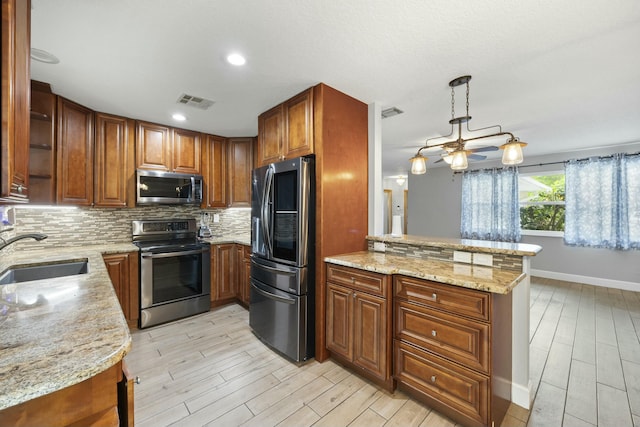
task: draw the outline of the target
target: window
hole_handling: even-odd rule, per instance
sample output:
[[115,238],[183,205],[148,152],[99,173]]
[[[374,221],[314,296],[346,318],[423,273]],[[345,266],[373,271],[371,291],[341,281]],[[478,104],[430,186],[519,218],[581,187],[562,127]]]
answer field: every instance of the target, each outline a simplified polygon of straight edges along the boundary
[[563,236],[565,221],[565,175],[562,170],[535,174],[521,174],[518,181],[519,191],[519,204],[521,233],[525,235]]

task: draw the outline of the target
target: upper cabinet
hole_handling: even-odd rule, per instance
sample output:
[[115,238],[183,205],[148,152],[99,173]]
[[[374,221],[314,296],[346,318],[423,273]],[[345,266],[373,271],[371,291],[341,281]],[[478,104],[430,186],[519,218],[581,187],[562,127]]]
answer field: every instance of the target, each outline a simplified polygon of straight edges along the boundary
[[28,193],[29,181],[28,176],[30,128],[29,124],[30,108],[30,60],[29,56],[30,48],[30,0],[2,0],[2,9],[2,117],[0,155],[0,202],[28,202]]
[[228,138],[228,165],[229,169],[228,174],[228,207],[251,207],[251,174],[253,167],[253,154],[254,138]]
[[57,107],[57,171],[56,176],[57,204],[66,204],[90,206],[93,202],[93,170],[94,160],[93,156],[94,140],[93,126],[94,114],[92,110],[58,96]]
[[201,172],[201,143],[202,137],[201,133],[182,129],[173,129],[172,164],[172,169],[174,172],[200,174]]
[[136,152],[137,168],[143,169],[197,174],[201,174],[201,143],[202,137],[200,133],[181,129],[175,129],[161,125],[137,121],[137,148]]
[[222,137],[211,135],[206,135],[206,139],[203,148],[203,170],[205,190],[205,198],[204,207],[227,207],[227,139]]
[[314,105],[313,96],[313,88],[310,88],[279,105],[265,112],[259,116],[258,125],[258,165],[265,165],[270,163],[314,153],[314,146],[313,109]]
[[132,119],[100,113],[95,114],[95,153],[94,200],[95,206],[110,207],[126,207],[135,205],[134,190],[135,186],[134,141],[134,132],[135,124]]
[[55,179],[55,119],[56,97],[52,92],[49,84],[35,81],[31,81],[31,88],[30,146],[29,155],[29,202],[36,204],[54,204],[56,192]]

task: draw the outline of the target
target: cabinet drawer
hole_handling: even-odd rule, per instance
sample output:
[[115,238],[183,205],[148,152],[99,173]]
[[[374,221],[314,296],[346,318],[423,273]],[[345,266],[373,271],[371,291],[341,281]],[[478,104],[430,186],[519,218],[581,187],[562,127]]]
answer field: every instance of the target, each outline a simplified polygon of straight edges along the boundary
[[479,370],[484,373],[489,374],[489,325],[475,321],[430,309],[426,307],[400,300],[395,301],[395,338],[406,341],[460,363],[470,368]]
[[454,285],[447,285],[420,279],[416,279],[403,276],[394,276],[394,293],[395,297],[405,299],[411,302],[417,303],[447,311],[454,314],[467,316],[486,321],[490,320],[490,293],[479,291],[459,287]]
[[335,283],[344,285],[355,290],[359,290],[385,297],[387,296],[386,276],[382,274],[374,273],[363,270],[330,264],[327,264],[327,280]]
[[416,392],[423,397],[425,402],[432,405],[437,409],[443,407],[454,411],[469,421],[463,424],[476,425],[488,425],[488,407],[489,385],[488,377],[466,369],[400,341],[394,340],[395,357],[394,370],[396,379]]

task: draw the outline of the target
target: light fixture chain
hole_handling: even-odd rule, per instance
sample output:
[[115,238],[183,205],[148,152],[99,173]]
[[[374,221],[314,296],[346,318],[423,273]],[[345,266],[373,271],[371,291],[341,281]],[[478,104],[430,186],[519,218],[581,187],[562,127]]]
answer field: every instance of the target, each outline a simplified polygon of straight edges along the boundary
[[466,87],[466,115],[468,118],[469,114],[469,83],[467,80]]
[[451,115],[452,121],[455,117],[455,107],[454,109],[455,101],[455,91],[453,86],[451,86]]

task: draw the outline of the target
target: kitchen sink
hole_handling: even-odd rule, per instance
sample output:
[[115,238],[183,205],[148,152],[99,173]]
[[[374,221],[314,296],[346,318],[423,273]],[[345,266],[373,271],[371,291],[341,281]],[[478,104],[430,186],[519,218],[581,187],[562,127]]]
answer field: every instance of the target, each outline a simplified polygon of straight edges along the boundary
[[83,260],[65,261],[47,264],[27,265],[16,267],[11,267],[4,271],[0,276],[0,285],[47,279],[66,276],[84,274],[88,273],[88,259]]

